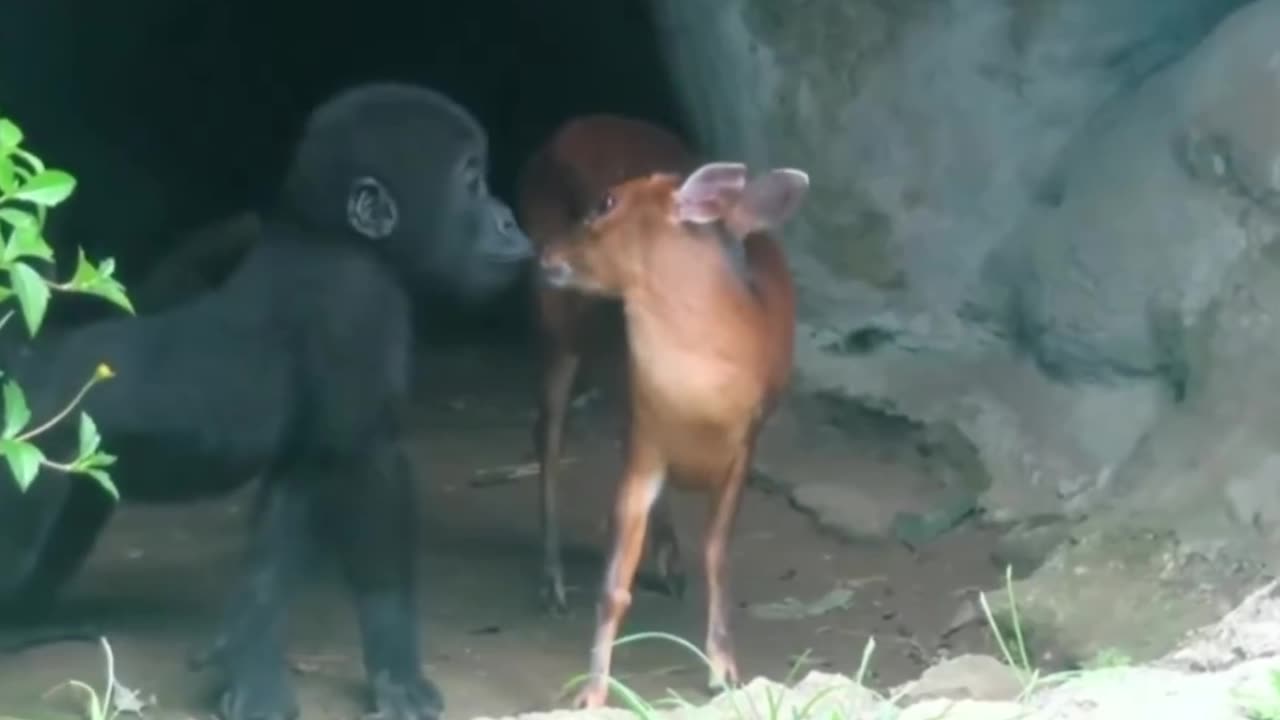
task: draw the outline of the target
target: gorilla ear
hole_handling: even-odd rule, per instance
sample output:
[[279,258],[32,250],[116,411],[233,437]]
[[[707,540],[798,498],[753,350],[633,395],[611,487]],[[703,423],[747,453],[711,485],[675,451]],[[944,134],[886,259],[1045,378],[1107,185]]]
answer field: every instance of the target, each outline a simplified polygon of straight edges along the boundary
[[388,188],[375,178],[366,176],[354,179],[350,185],[346,204],[347,222],[356,233],[371,239],[381,239],[390,235],[395,229],[398,223],[398,207],[394,197]]

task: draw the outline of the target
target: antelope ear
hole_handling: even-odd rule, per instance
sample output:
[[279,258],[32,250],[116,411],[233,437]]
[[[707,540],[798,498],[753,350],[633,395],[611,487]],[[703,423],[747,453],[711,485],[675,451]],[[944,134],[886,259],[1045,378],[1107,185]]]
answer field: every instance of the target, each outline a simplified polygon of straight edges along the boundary
[[743,163],[713,162],[701,166],[688,176],[675,195],[677,215],[680,221],[702,224],[714,222],[725,216],[740,196],[746,184],[747,169]]
[[787,221],[798,209],[805,198],[810,185],[809,177],[804,171],[790,168],[778,168],[754,178],[746,186],[741,197],[730,213],[730,224],[735,233],[742,237],[761,230],[777,228]]

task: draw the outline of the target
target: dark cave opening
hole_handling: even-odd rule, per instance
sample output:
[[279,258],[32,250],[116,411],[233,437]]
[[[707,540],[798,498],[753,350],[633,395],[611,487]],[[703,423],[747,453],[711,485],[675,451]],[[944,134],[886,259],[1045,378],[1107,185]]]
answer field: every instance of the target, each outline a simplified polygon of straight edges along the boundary
[[[441,90],[471,110],[490,133],[491,184],[510,203],[516,173],[534,148],[570,116],[590,112],[621,112],[683,130],[647,0],[528,2],[524,0],[472,0],[463,3],[371,0],[356,5],[206,0],[178,3],[138,0],[107,5],[79,0],[51,0],[9,12],[23,17],[0,32],[0,108],[25,128],[31,149],[79,178],[76,194],[53,214],[49,234],[62,264],[71,262],[79,245],[92,257],[114,256],[125,285],[138,280],[181,234],[269,201],[302,122],[311,108],[342,87],[367,81],[394,80],[419,83]],[[518,287],[494,311],[490,320],[520,322]]]

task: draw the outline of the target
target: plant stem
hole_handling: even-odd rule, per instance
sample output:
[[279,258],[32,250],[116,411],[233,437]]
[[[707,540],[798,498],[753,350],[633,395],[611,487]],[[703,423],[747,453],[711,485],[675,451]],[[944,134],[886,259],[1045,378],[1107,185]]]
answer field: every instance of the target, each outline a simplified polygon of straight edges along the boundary
[[90,379],[77,393],[70,402],[58,413],[53,417],[41,425],[19,436],[18,440],[25,441],[46,431],[66,417],[80,402],[91,387],[97,383],[99,379],[96,372]]
[[42,458],[40,461],[41,465],[47,468],[60,471],[69,474],[77,471],[73,464],[65,464],[50,460],[46,458]]

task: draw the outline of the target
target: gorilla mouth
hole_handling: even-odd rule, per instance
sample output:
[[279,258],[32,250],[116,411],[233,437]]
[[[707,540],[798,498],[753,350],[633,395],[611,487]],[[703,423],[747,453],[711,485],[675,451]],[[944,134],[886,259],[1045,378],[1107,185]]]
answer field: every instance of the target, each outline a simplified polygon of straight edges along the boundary
[[504,248],[500,250],[488,250],[482,253],[485,259],[499,265],[518,264],[531,260],[534,254],[531,246],[526,249],[522,248]]
[[518,255],[490,252],[483,255],[481,261],[477,263],[473,271],[473,281],[484,286],[491,291],[494,287],[513,282],[516,277],[525,266],[524,259]]

